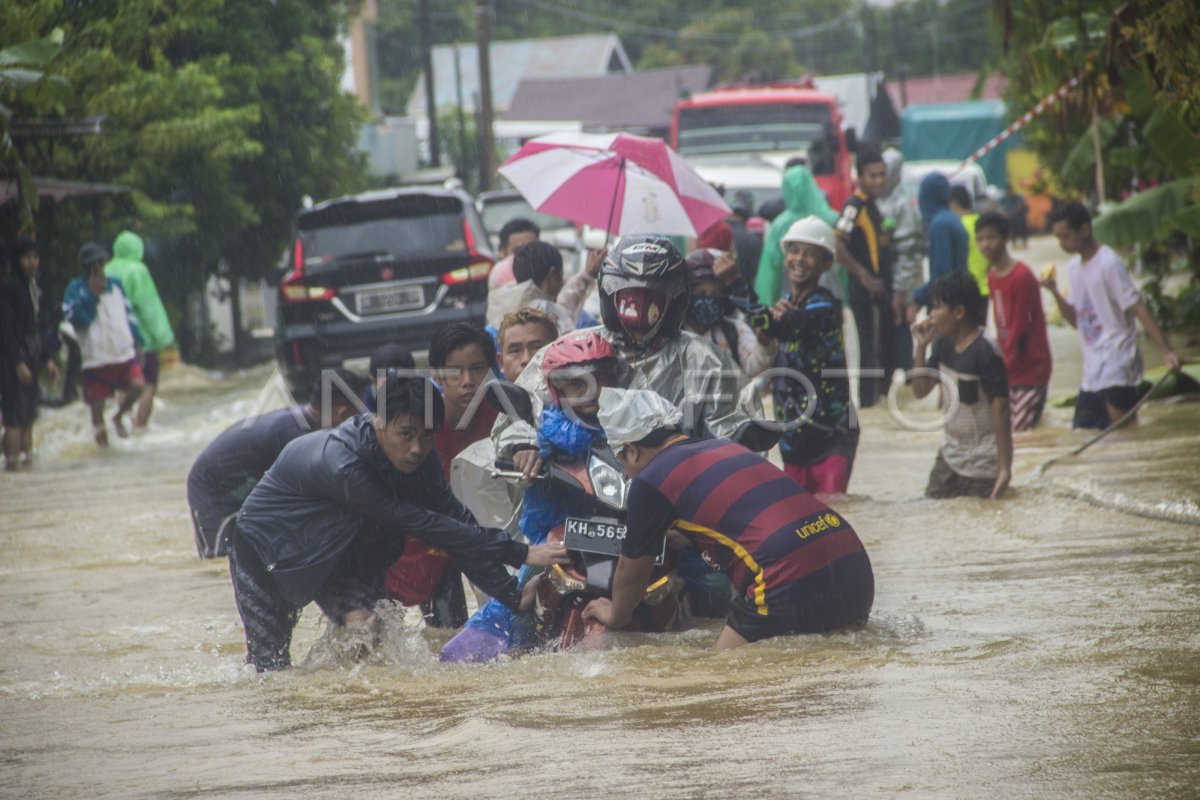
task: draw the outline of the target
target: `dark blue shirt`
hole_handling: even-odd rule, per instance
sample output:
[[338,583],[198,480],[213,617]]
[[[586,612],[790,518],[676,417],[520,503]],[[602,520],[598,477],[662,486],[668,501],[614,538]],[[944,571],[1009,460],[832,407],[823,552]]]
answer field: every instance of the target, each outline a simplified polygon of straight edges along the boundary
[[[780,358],[783,366],[802,375],[808,382],[792,376],[775,377],[772,382],[776,420],[792,424],[808,415],[808,421],[796,429],[785,432],[780,442],[781,456],[786,463],[805,465],[818,463],[834,453],[852,455],[857,443],[857,430],[851,428],[850,394],[842,332],[842,306],[828,289],[819,287],[806,297],[801,308],[789,312],[772,325],[772,332],[780,342]],[[815,392],[815,396],[808,395],[810,386]],[[840,375],[829,374],[840,371]]]
[[229,427],[211,442],[197,458],[188,474],[187,491],[189,505],[200,516],[201,524],[215,531],[225,517],[236,513],[250,492],[271,466],[285,446],[294,439],[317,428],[314,420],[310,420],[299,405],[241,420]]
[[435,453],[431,452],[414,473],[403,473],[390,462],[376,438],[373,414],[360,414],[335,428],[311,433],[289,442],[238,511],[236,535],[250,544],[274,578],[283,596],[297,608],[314,598],[334,572],[343,553],[354,543],[370,553],[381,574],[402,553],[406,535],[447,551],[471,581],[513,609],[521,599],[514,580],[502,565],[521,566],[529,548],[512,540],[504,530],[481,527],[451,491]]

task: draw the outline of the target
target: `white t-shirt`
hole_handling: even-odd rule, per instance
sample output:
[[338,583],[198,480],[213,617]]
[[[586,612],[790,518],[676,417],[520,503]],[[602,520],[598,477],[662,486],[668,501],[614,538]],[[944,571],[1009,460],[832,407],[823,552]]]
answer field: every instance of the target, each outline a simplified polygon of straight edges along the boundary
[[1109,246],[1101,246],[1095,255],[1084,264],[1078,255],[1067,264],[1070,301],[1076,312],[1083,362],[1082,390],[1093,392],[1110,387],[1136,386],[1143,378],[1143,361],[1137,346],[1135,317],[1131,309],[1141,298],[1122,259]]
[[106,291],[99,295],[95,321],[79,335],[83,369],[92,369],[108,365],[124,363],[136,357],[135,344],[130,326],[127,303],[121,289],[111,282]]

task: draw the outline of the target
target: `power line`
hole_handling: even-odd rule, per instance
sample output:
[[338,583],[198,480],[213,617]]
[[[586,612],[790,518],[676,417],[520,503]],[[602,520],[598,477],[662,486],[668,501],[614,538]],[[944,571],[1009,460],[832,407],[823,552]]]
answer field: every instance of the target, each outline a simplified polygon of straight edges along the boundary
[[[664,25],[684,27],[693,23],[703,17],[711,17],[727,11],[739,11],[743,9],[724,7],[696,10],[679,10],[672,8],[661,8],[654,11],[656,21]],[[814,16],[811,12],[776,12],[767,17],[759,14],[755,9],[751,8],[751,25],[766,29],[779,29],[798,24],[802,26]],[[610,24],[620,24],[624,22],[623,17],[630,14],[631,9],[638,4],[610,0],[606,2],[592,1],[587,4],[592,16],[608,20]],[[521,5],[525,0],[494,0],[496,5]],[[977,0],[982,3],[988,3],[992,0]]]
[[[742,34],[702,33],[683,33],[678,29],[662,28],[590,14],[541,0],[516,0],[516,2],[536,8],[543,11],[579,21],[651,37],[670,39],[683,39],[718,42],[736,42],[742,38]],[[847,9],[832,20],[824,23],[778,32],[773,32],[757,28],[771,38],[799,38],[804,39],[840,27],[857,15],[854,9]]]

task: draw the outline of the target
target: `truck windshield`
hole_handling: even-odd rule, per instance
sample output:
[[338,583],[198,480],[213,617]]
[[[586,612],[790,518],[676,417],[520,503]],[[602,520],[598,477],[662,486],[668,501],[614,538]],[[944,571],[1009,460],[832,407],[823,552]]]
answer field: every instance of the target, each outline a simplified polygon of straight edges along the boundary
[[763,103],[684,108],[679,111],[678,136],[678,151],[683,155],[808,150],[814,147],[828,147],[825,139],[831,116],[828,106],[816,103]]

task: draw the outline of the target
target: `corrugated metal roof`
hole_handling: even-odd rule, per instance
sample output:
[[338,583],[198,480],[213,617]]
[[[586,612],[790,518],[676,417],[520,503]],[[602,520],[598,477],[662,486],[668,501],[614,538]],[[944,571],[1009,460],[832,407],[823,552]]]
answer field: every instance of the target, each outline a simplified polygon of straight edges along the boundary
[[1007,78],[1000,74],[990,74],[985,81],[980,97],[972,98],[971,94],[978,80],[978,73],[962,73],[932,77],[916,77],[908,78],[904,81],[902,93],[901,81],[894,79],[887,81],[887,87],[897,107],[902,108],[913,105],[939,103],[954,103],[972,100],[986,100],[1001,99],[1007,87]]
[[[598,76],[608,74],[610,65],[615,65],[622,72],[632,72],[632,66],[616,34],[588,34],[575,36],[493,42],[489,48],[492,79],[493,106],[498,114],[507,108],[521,81],[528,77]],[[433,48],[432,55],[434,78],[435,101],[438,107],[457,104],[454,46],[442,45]],[[459,44],[459,55],[464,110],[474,111],[474,96],[479,90],[477,47],[473,41]],[[409,116],[425,116],[425,76],[423,70],[407,106]]]
[[713,70],[707,65],[649,70],[623,75],[558,78],[526,79],[519,85],[503,118],[507,120],[577,120],[588,130],[625,130],[636,131],[659,130],[669,128],[672,108],[682,92],[698,92],[708,88]]

